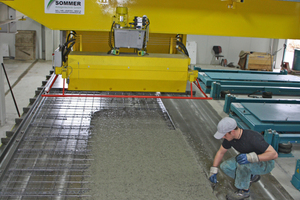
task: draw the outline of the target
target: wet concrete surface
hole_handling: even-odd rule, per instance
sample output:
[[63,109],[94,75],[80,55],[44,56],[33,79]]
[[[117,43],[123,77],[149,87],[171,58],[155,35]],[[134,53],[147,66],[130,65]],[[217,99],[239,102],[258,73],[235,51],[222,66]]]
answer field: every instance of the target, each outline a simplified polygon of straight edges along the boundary
[[92,195],[92,199],[131,199],[170,199],[174,200],[217,199],[213,192],[209,182],[207,180],[207,176],[197,161],[194,150],[189,145],[185,137],[179,129],[175,130],[170,130],[163,117],[155,110],[141,110],[125,108],[123,109],[107,109],[101,110],[95,113],[92,119],[92,152],[94,161],[90,169],[90,173],[91,177],[89,181],[94,182],[88,187],[91,189],[88,195]]

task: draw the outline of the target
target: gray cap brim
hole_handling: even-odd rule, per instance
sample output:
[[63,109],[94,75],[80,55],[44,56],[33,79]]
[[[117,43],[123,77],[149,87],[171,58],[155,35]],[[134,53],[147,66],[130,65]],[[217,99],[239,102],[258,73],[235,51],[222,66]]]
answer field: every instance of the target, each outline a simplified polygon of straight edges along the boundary
[[217,131],[214,135],[214,136],[216,139],[220,139],[223,138],[226,133],[224,134]]

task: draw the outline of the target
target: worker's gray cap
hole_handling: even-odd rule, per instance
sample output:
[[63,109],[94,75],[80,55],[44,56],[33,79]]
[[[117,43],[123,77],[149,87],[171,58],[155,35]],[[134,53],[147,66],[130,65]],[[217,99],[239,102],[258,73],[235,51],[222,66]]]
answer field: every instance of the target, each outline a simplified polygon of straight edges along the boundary
[[227,133],[233,130],[237,127],[237,123],[236,122],[233,118],[227,117],[224,118],[219,122],[217,127],[217,131],[214,136],[216,139],[220,139]]

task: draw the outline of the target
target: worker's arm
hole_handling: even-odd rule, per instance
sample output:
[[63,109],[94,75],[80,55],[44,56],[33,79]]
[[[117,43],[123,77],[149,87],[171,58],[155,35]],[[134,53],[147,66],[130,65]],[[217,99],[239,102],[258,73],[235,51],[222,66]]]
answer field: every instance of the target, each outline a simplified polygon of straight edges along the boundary
[[215,156],[213,164],[213,167],[218,167],[220,164],[224,155],[227,151],[227,149],[226,149],[221,145],[220,149],[218,151]]
[[258,155],[259,161],[267,161],[275,159],[279,156],[278,155],[274,148],[270,145],[269,146],[264,153]]
[[271,145],[269,145],[267,149],[264,153],[258,155],[254,152],[253,152],[246,154],[239,154],[236,158],[237,162],[240,164],[245,164],[257,162],[263,161],[267,161],[275,159],[279,156],[278,155],[277,153]]
[[218,169],[217,167],[219,166],[224,155],[227,151],[227,149],[226,149],[221,145],[220,149],[218,151],[215,156],[214,160],[213,165],[210,169],[210,173],[209,178],[210,181],[215,184],[217,183],[217,179]]

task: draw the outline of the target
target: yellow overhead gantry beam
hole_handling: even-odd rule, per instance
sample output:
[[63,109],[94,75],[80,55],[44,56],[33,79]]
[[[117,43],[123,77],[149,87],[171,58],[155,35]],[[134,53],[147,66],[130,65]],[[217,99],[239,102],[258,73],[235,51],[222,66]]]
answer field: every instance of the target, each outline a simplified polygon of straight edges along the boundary
[[[51,29],[60,30],[74,30],[79,33],[76,38],[79,42],[79,51],[86,48],[85,52],[73,52],[67,55],[62,67],[58,66],[55,73],[69,80],[69,90],[133,91],[154,92],[185,92],[187,81],[194,82],[197,77],[197,71],[193,71],[187,68],[190,62],[189,56],[178,54],[150,54],[159,53],[157,49],[142,57],[135,55],[109,55],[105,53],[93,52],[95,48],[95,43],[86,42],[86,38],[93,39],[89,36],[93,33],[99,36],[101,32],[107,35],[112,28],[113,16],[117,16],[116,7],[128,7],[128,21],[132,21],[135,16],[147,15],[149,22],[149,33],[154,34],[185,34],[230,36],[249,37],[293,39],[300,38],[300,2],[293,1],[263,0],[189,0],[182,1],[176,0],[57,0],[13,0],[3,2],[38,22]],[[172,52],[173,39],[167,42],[167,51]],[[119,48],[124,48],[124,44],[120,44]],[[123,30],[121,26],[120,35]],[[67,42],[67,46],[72,43]],[[149,42],[149,50],[151,46]]]
[[151,20],[150,33],[156,33],[210,35],[250,37],[269,38],[296,39],[300,39],[300,2],[292,1],[266,0],[244,0],[242,4],[240,0],[187,0],[183,1],[179,0],[86,0],[80,0],[84,5],[84,11],[80,14],[55,14],[45,13],[48,4],[53,1],[59,5],[68,2],[76,4],[77,0],[62,1],[56,0],[32,0],[28,1],[22,0],[3,1],[2,2],[23,13],[29,17],[51,29],[59,30],[98,31],[109,31],[112,23],[112,17],[115,13],[116,7],[127,7],[129,15],[128,18],[131,22],[134,16],[141,16],[145,14]]

